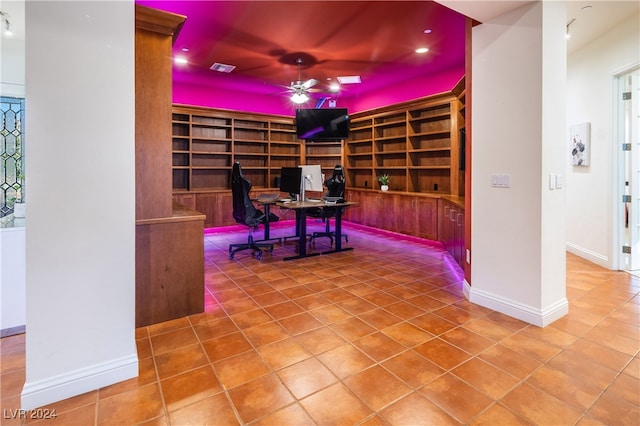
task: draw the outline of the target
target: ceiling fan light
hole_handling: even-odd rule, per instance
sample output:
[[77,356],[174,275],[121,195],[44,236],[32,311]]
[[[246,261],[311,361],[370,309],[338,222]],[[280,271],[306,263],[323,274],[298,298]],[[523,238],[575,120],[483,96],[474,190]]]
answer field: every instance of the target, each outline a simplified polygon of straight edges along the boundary
[[309,97],[306,93],[302,92],[294,92],[291,97],[291,101],[297,104],[302,104],[308,101]]

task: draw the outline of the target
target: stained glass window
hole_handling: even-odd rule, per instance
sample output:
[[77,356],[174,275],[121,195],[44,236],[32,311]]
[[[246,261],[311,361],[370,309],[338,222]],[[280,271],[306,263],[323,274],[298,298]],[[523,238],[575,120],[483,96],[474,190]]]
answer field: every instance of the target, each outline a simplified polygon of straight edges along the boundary
[[0,97],[0,180],[0,218],[12,213],[15,202],[25,202],[24,182],[24,99],[9,97]]

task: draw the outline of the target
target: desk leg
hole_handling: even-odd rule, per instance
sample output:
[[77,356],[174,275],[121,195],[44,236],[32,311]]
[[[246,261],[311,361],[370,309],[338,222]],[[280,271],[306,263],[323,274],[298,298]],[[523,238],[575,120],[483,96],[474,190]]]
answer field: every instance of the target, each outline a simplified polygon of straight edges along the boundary
[[[264,238],[261,240],[256,240],[256,242],[272,241],[271,237],[270,236],[270,223],[268,219],[269,219],[270,215],[270,204],[266,203],[268,204],[264,204],[265,215],[267,219],[264,224]],[[274,242],[276,240],[280,242],[282,241],[282,238],[273,238]]]
[[336,237],[335,245],[335,249],[323,252],[322,254],[328,254],[337,252],[353,250],[353,247],[348,247],[342,248],[342,208],[336,208],[335,223],[335,239]]
[[300,208],[296,210],[296,231],[298,238],[298,255],[284,258],[284,260],[292,260],[307,257],[316,256],[321,253],[313,253],[309,254],[307,253],[306,234],[306,208]]
[[264,204],[266,219],[264,226],[264,239],[269,241],[270,237],[270,224],[269,220],[270,216],[270,204]]
[[299,223],[298,253],[302,257],[306,256],[306,213],[306,209],[297,209],[298,216],[297,214],[297,220]]

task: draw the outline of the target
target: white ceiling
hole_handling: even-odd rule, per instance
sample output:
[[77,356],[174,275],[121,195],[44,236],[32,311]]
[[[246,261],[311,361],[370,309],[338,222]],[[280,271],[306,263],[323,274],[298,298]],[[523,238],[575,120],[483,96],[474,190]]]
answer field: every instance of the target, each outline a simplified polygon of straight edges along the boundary
[[[617,1],[605,0],[567,0],[567,23],[574,19],[576,20],[570,25],[571,37],[568,41],[567,50],[569,54],[577,50],[586,44],[595,39],[630,17],[640,13],[640,0],[621,0]],[[503,1],[495,0],[439,0],[438,3],[476,20],[480,22],[485,22],[500,15],[533,2],[529,0],[507,0]]]
[[[591,1],[579,0],[572,0],[567,2],[567,22],[576,19],[570,26],[570,31],[571,37],[568,41],[567,49],[568,53],[572,53],[615,27],[618,24],[635,15],[636,17],[640,11],[640,2],[636,0],[624,1],[590,0]],[[640,23],[638,27],[640,38]]]
[[479,22],[484,22],[527,4],[534,2],[531,0],[506,0],[502,1],[494,0],[478,0],[474,1],[468,0],[438,0],[437,2],[445,6]]

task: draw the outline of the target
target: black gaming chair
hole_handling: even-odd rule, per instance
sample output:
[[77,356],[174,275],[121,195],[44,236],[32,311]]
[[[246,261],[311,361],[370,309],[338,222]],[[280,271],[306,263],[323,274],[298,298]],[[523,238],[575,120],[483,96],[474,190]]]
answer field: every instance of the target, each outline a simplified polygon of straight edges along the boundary
[[232,169],[231,181],[233,205],[233,217],[237,223],[245,225],[249,227],[249,234],[247,243],[229,245],[229,255],[232,260],[236,252],[247,249],[251,249],[258,259],[262,259],[263,249],[268,249],[270,253],[273,251],[274,245],[270,243],[262,242],[255,242],[253,234],[260,224],[264,224],[267,220],[273,222],[280,220],[276,214],[270,214],[268,219],[261,210],[255,208],[255,207],[249,196],[251,188],[251,182],[245,178],[242,174],[240,163],[234,162]]
[[[314,232],[310,240],[311,244],[316,237],[326,237],[330,238],[330,243],[333,244],[333,239],[335,236],[335,232],[330,230],[330,218],[335,217],[336,213],[336,209],[341,207],[326,206],[307,210],[307,215],[316,218],[321,218],[325,223],[325,231],[319,232]],[[343,168],[339,163],[334,168],[332,176],[325,182],[327,189],[327,193],[325,194],[325,198],[330,197],[339,199],[343,199],[346,185]],[[346,234],[342,234],[342,235],[348,243],[348,237]]]

